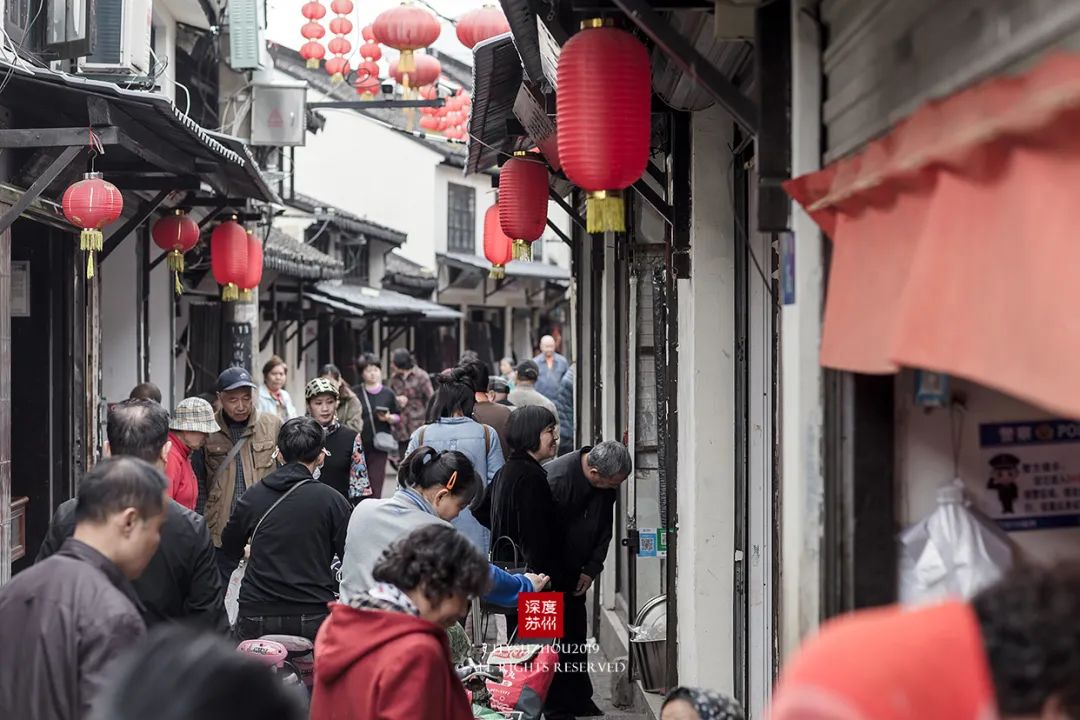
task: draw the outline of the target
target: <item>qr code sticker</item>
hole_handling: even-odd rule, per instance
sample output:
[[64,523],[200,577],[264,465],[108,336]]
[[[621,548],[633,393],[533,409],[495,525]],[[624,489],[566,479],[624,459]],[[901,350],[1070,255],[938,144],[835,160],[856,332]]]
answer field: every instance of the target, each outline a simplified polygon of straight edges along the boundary
[[649,536],[645,536],[640,539],[640,553],[651,553],[656,551],[655,543],[655,537]]

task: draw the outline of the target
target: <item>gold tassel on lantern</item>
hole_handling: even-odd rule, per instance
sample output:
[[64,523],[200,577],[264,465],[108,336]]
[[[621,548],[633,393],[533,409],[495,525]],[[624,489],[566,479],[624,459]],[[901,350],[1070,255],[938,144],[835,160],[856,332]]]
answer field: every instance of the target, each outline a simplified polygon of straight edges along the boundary
[[239,289],[234,283],[230,283],[223,287],[222,296],[223,302],[230,302],[237,301],[239,297]]
[[506,275],[504,266],[500,265],[492,265],[489,274],[489,278],[498,280],[500,279],[504,279]]
[[176,295],[183,295],[183,288],[180,275],[184,271],[185,267],[184,254],[176,250],[172,250],[167,257],[167,262],[169,269],[174,273],[174,285]]
[[527,261],[529,254],[529,245],[525,240],[519,239],[513,240],[512,251],[512,259],[515,260]]
[[586,220],[588,233],[625,232],[625,214],[623,197],[619,191],[599,191],[589,193],[587,201],[587,215]]
[[82,230],[80,236],[80,249],[84,251],[101,251],[103,248],[103,232],[99,229],[88,228]]
[[244,289],[240,290],[239,297],[240,301],[250,303],[253,298],[253,289]]
[[86,274],[86,279],[93,279],[95,275],[95,251],[90,249],[88,256]]
[[398,61],[398,71],[404,75],[410,73],[415,72],[416,66],[413,50],[401,50]]
[[318,69],[320,65],[320,61],[319,58],[312,57],[307,59],[306,64],[307,69]]

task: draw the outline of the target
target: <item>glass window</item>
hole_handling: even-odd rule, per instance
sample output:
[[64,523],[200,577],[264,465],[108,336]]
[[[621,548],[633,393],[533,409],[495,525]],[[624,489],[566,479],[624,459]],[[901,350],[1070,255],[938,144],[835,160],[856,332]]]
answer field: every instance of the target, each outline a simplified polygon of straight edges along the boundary
[[476,253],[475,228],[475,188],[449,182],[448,189],[448,217],[447,248],[449,252],[461,252],[471,254]]

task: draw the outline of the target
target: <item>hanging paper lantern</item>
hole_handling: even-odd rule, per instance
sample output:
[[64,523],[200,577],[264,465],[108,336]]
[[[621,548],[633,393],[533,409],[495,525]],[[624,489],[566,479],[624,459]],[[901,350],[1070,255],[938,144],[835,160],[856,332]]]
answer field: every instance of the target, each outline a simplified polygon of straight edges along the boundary
[[240,299],[249,303],[252,299],[254,290],[261,282],[264,266],[263,259],[263,246],[251,231],[247,231],[247,264],[244,276],[239,284],[240,292]]
[[102,173],[86,173],[81,180],[68,187],[63,194],[62,205],[63,213],[69,222],[82,230],[80,237],[80,249],[88,254],[86,275],[89,279],[94,277],[94,253],[103,249],[103,237],[102,228],[118,219],[123,212],[123,198],[116,186],[103,179]]
[[372,25],[366,25],[362,30],[362,36],[365,42],[372,43],[378,43],[380,42],[375,35],[374,30]]
[[485,5],[484,7],[467,12],[459,18],[456,27],[457,36],[461,43],[471,50],[479,43],[487,39],[510,32],[510,26],[502,10],[492,5]]
[[317,0],[312,0],[302,5],[302,15],[309,20],[321,20],[327,13],[326,8]]
[[368,60],[360,62],[357,66],[356,71],[358,78],[373,78],[377,80],[379,77],[379,67],[377,63],[373,61]]
[[439,119],[430,115],[423,116],[420,121],[420,126],[422,129],[434,131],[438,130]]
[[590,233],[625,230],[624,208],[621,192],[642,177],[648,163],[651,119],[651,69],[649,55],[644,45],[628,32],[605,25],[600,19],[583,23],[583,29],[567,41],[560,54],[557,75],[557,117],[559,157],[567,177],[588,193],[587,228]]
[[337,55],[345,55],[352,51],[351,44],[349,40],[343,37],[337,36],[329,40],[328,48],[331,53]]
[[211,236],[211,269],[216,281],[223,286],[222,301],[236,301],[239,296],[239,286],[247,278],[248,258],[248,250],[247,231],[234,219],[218,224]]
[[327,73],[331,75],[331,80],[333,84],[341,83],[344,79],[345,75],[349,74],[351,68],[348,60],[339,56],[335,56],[326,61],[325,66]]
[[492,264],[489,277],[496,279],[505,278],[505,265],[512,260],[512,241],[502,230],[500,222],[500,204],[498,200],[485,212],[484,231],[484,251],[486,259]]
[[415,69],[413,51],[431,46],[437,39],[441,32],[440,24],[433,14],[426,10],[404,2],[401,6],[381,12],[373,24],[374,35],[380,43],[400,51],[399,64],[403,73],[412,73]]
[[158,247],[169,253],[167,257],[168,266],[174,273],[176,295],[182,294],[182,287],[180,275],[184,270],[184,253],[190,251],[198,244],[200,236],[200,229],[197,223],[193,220],[181,209],[176,209],[174,213],[160,218],[153,226],[151,231],[152,239]]
[[518,151],[502,166],[499,177],[500,199],[499,216],[502,229],[514,241],[513,257],[518,260],[531,260],[531,243],[540,238],[546,226],[549,188],[547,167],[537,156]]
[[378,77],[359,75],[355,84],[356,91],[360,95],[362,100],[371,100],[377,95],[381,93],[381,85]]
[[325,36],[326,30],[320,23],[312,21],[305,24],[301,29],[301,33],[304,38],[308,40],[315,40],[320,39]]
[[382,57],[382,52],[381,48],[377,43],[368,41],[361,45],[359,49],[360,56],[366,60],[373,62],[379,61]]
[[432,56],[417,53],[413,58],[413,68],[410,72],[402,70],[400,61],[393,61],[390,66],[390,76],[400,85],[407,90],[435,83],[440,77],[442,70],[441,62]]
[[305,59],[307,67],[312,69],[317,68],[320,62],[325,56],[326,50],[322,44],[313,40],[306,43],[301,47],[300,53],[301,57]]
[[331,20],[330,25],[330,31],[336,35],[346,35],[352,32],[353,28],[352,22],[346,17],[339,16]]

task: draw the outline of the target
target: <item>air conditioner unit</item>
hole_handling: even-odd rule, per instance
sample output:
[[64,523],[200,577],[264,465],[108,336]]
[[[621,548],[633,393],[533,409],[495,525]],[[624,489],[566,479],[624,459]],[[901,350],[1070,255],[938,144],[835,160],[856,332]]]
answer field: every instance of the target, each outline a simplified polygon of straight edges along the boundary
[[94,17],[96,24],[96,41],[94,53],[79,60],[79,71],[91,73],[110,73],[140,75],[148,74],[150,66],[152,15],[152,0],[96,0],[96,11]]

